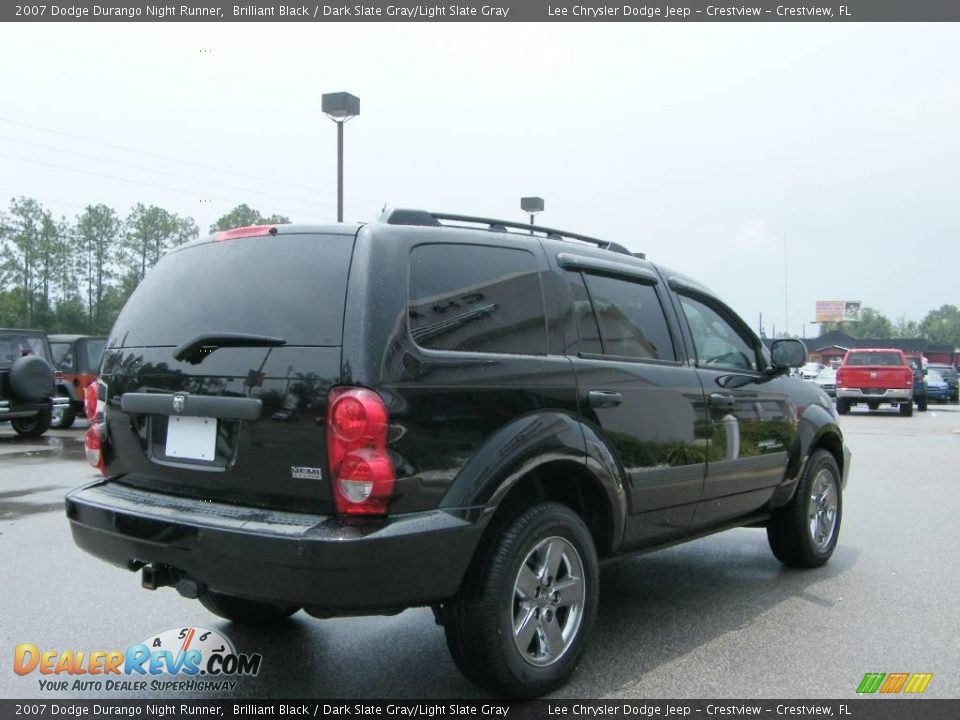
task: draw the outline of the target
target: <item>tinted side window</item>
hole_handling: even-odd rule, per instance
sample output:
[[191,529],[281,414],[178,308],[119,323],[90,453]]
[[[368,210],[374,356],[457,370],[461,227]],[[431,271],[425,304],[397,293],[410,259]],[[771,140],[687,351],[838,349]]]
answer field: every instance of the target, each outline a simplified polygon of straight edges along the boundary
[[418,345],[429,349],[512,354],[547,354],[546,317],[540,277],[533,254],[522,250],[472,245],[436,244],[415,247],[411,254],[408,316],[411,334]]
[[672,360],[676,358],[664,312],[654,287],[649,284],[611,277],[586,273],[584,275],[599,328],[604,354],[647,359]]
[[756,350],[748,338],[743,335],[717,311],[705,303],[684,295],[680,295],[680,301],[691,332],[698,363],[704,366],[726,367],[747,370],[757,370],[757,355]]

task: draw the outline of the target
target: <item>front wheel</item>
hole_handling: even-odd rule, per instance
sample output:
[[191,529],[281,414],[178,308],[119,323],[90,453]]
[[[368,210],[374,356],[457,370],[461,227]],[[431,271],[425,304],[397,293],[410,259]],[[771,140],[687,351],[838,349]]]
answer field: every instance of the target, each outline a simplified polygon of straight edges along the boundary
[[257,626],[269,626],[284,622],[300,608],[288,606],[279,606],[229,595],[206,589],[200,594],[199,599],[202,605],[209,611],[223,618],[242,624]]
[[34,416],[26,418],[19,418],[11,420],[11,424],[15,432],[22,437],[33,438],[39,437],[46,433],[50,426],[51,416],[49,412],[41,412]]
[[789,504],[777,510],[767,527],[768,540],[775,557],[786,565],[798,567],[818,567],[827,562],[836,547],[842,516],[842,497],[839,468],[833,456],[825,450],[817,450],[810,458],[793,497]]
[[909,417],[913,415],[913,402],[907,402],[899,404],[899,411],[900,415],[905,417]]
[[459,593],[445,610],[445,632],[449,649],[459,669],[475,684],[499,694],[514,697],[536,697],[561,686],[573,673],[586,644],[596,612],[599,576],[597,553],[590,532],[577,514],[563,504],[548,501],[530,508],[492,530],[490,543],[482,546],[470,568]]

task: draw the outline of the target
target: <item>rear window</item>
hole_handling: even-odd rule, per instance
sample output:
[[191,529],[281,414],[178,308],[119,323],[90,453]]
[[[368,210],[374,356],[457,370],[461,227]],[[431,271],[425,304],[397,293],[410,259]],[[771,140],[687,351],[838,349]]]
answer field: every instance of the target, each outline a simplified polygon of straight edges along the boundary
[[943,377],[951,379],[957,378],[958,374],[957,370],[955,368],[947,366],[932,366],[932,370],[933,369]]
[[846,362],[847,366],[903,366],[903,360],[900,354],[895,352],[851,352],[848,356]]
[[85,357],[83,370],[90,372],[96,372],[99,368],[103,353],[106,346],[106,339],[86,340],[85,347]]
[[485,246],[446,244],[434,244],[414,247],[410,259],[408,319],[411,333],[416,343],[425,348],[441,350],[517,354],[547,354],[546,318],[540,277],[534,256],[525,250]]
[[233,332],[280,337],[293,346],[340,346],[342,339],[342,326],[348,273],[354,236],[302,234],[280,234],[276,236],[245,238],[188,246],[164,256],[139,285],[116,321],[109,346],[175,346],[204,332]]
[[9,368],[20,356],[28,354],[35,354],[49,361],[46,344],[41,336],[12,333],[5,333],[0,336],[0,368]]

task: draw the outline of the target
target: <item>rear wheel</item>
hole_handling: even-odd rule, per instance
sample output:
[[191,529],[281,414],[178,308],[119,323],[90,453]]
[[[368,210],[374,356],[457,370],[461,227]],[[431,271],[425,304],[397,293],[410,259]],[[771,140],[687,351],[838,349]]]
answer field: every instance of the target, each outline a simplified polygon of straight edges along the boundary
[[817,567],[827,562],[836,547],[842,516],[842,498],[839,469],[833,456],[825,450],[817,450],[811,457],[790,503],[776,512],[768,525],[767,531],[770,547],[777,559],[787,565],[798,567]]
[[76,412],[73,407],[68,405],[55,408],[52,412],[50,426],[55,429],[61,429],[65,430],[71,428],[75,421],[76,417]]
[[34,416],[26,418],[19,418],[11,420],[11,424],[16,433],[23,437],[34,438],[42,436],[50,427],[51,417],[50,412],[41,412]]
[[913,412],[913,402],[908,402],[906,403],[901,403],[899,406],[899,411],[901,416],[908,417],[912,416]]
[[871,411],[878,410],[879,408],[879,402],[870,402],[869,401],[868,406]]
[[840,398],[836,400],[836,406],[838,414],[842,415],[846,415],[850,412],[851,404],[849,400],[844,398]]
[[292,606],[279,606],[220,593],[207,589],[200,594],[199,599],[202,605],[209,611],[221,617],[238,623],[259,626],[275,625],[286,620],[300,608]]
[[527,509],[491,533],[492,542],[475,557],[458,595],[446,609],[445,628],[447,642],[457,667],[474,683],[495,693],[515,697],[536,697],[557,688],[571,676],[584,649],[595,614],[598,598],[598,560],[591,535],[580,517],[562,503],[546,502]]

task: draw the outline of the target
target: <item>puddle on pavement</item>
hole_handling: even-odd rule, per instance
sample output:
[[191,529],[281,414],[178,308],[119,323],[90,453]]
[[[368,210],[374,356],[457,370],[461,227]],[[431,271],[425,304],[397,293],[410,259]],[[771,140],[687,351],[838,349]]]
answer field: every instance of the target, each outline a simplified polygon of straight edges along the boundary
[[[26,440],[18,437],[0,437],[0,462],[13,461],[20,461],[26,463],[42,462],[54,458],[85,460],[85,455],[82,436],[65,438],[57,437],[44,437],[30,440]],[[10,452],[3,452],[3,448],[17,445],[18,449]]]
[[64,503],[62,500],[58,502],[37,504],[18,502],[8,502],[0,503],[0,520],[8,520],[20,518],[26,516],[46,513],[64,510]]
[[39,487],[33,487],[12,491],[0,492],[0,500],[24,496],[44,492],[51,490],[57,490],[62,489],[61,486],[41,486]]

